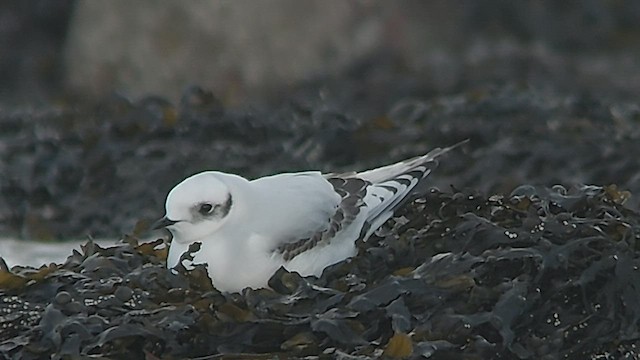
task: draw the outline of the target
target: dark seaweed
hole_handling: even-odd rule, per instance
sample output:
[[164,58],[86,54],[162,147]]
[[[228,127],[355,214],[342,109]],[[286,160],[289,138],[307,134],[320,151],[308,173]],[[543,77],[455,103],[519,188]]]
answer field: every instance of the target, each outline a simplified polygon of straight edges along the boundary
[[621,204],[628,195],[612,187],[583,186],[570,188],[521,186],[508,196],[494,195],[488,198],[470,191],[432,191],[410,203],[367,242],[359,244],[359,255],[328,268],[321,278],[304,278],[280,268],[270,281],[271,289],[246,290],[241,294],[221,294],[211,286],[203,266],[173,274],[165,269],[166,251],[162,240],[140,245],[135,236],[128,236],[116,247],[102,248],[90,241],[64,263],[36,269],[17,267],[0,271],[0,335],[2,356],[15,359],[82,358],[93,355],[115,358],[173,358],[259,355],[297,358],[312,355],[327,359],[340,356],[451,359],[555,359],[636,358],[639,339],[640,261],[637,250],[640,233],[640,215]]
[[[473,93],[418,100],[407,99],[372,105],[373,99],[365,97],[362,102],[340,107],[340,99],[349,95],[338,89],[343,83],[339,83],[322,100],[309,96],[304,107],[295,101],[259,110],[226,110],[208,92],[192,90],[184,96],[203,98],[198,101],[192,99],[177,107],[161,99],[153,97],[134,102],[121,98],[105,100],[100,106],[59,111],[0,113],[0,232],[6,236],[47,239],[117,236],[132,229],[137,219],[155,220],[163,215],[163,200],[170,189],[187,176],[204,170],[213,169],[254,177],[285,171],[316,169],[337,172],[373,167],[423,154],[435,147],[448,146],[468,138],[470,144],[441,158],[437,175],[428,179],[431,185],[469,187],[485,193],[508,193],[521,184],[553,185],[558,184],[616,184],[635,193],[640,187],[636,158],[628,155],[640,152],[639,112],[637,105],[576,96],[562,96],[552,92],[510,86],[479,88]],[[638,210],[638,198],[630,198],[628,205]],[[394,79],[402,89],[403,80]]]

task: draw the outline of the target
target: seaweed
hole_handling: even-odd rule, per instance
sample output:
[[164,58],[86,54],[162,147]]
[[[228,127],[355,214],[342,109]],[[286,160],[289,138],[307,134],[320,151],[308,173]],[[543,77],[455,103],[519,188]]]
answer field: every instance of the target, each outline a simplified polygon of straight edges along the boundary
[[409,203],[368,241],[358,244],[359,255],[327,268],[321,278],[303,277],[282,268],[270,279],[270,289],[246,289],[241,293],[221,293],[212,287],[203,265],[171,272],[165,268],[165,239],[140,244],[135,235],[127,235],[118,246],[103,248],[90,241],[62,263],[36,269],[17,266],[0,270],[0,355],[17,359],[107,357],[164,358],[320,357],[468,359],[613,358],[636,358],[639,339],[640,261],[636,244],[640,234],[640,215],[622,204],[630,195],[614,187],[578,186],[572,188],[520,186],[510,194],[486,196],[469,190],[431,191]]

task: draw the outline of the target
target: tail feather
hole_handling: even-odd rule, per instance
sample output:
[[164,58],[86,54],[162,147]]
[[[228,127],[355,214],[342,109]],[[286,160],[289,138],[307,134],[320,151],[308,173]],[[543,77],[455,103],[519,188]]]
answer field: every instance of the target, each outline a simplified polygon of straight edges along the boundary
[[353,175],[372,183],[367,189],[367,194],[363,200],[369,210],[361,236],[365,240],[378,228],[392,216],[394,211],[407,201],[414,188],[432,172],[438,165],[437,158],[443,154],[469,141],[466,140],[444,149],[437,148],[422,156],[380,168],[358,173]]
[[[369,181],[374,184],[390,180],[403,174],[409,173],[414,169],[424,164],[435,162],[437,167],[437,158],[442,155],[452,150],[461,146],[469,141],[468,139],[465,140],[446,148],[435,148],[425,155],[420,156],[407,160],[379,168],[361,172],[354,174],[363,179]],[[425,177],[429,174],[427,174],[422,177]]]

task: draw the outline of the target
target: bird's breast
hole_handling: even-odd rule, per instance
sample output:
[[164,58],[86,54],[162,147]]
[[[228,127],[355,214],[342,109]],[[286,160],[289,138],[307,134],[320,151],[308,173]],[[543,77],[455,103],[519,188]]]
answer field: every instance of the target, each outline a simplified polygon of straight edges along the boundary
[[[282,264],[269,253],[262,250],[264,242],[256,236],[241,239],[234,237],[219,237],[203,239],[199,250],[194,253],[193,264],[206,264],[209,276],[214,286],[221,291],[233,292],[240,291],[246,287],[258,288],[266,287],[269,279]],[[171,244],[167,263],[170,268],[177,264],[181,255],[188,250],[190,244],[183,244],[175,242]]]

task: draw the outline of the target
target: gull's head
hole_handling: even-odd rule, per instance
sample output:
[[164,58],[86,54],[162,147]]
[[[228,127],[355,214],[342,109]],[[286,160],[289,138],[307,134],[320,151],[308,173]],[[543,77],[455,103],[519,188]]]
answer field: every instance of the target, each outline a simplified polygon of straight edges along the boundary
[[183,243],[188,243],[199,240],[216,232],[226,221],[233,206],[233,199],[229,187],[217,177],[215,172],[204,172],[192,176],[186,179],[173,188],[168,194],[165,205],[166,211],[166,216],[155,224],[154,228],[166,227],[173,235],[174,240]]

